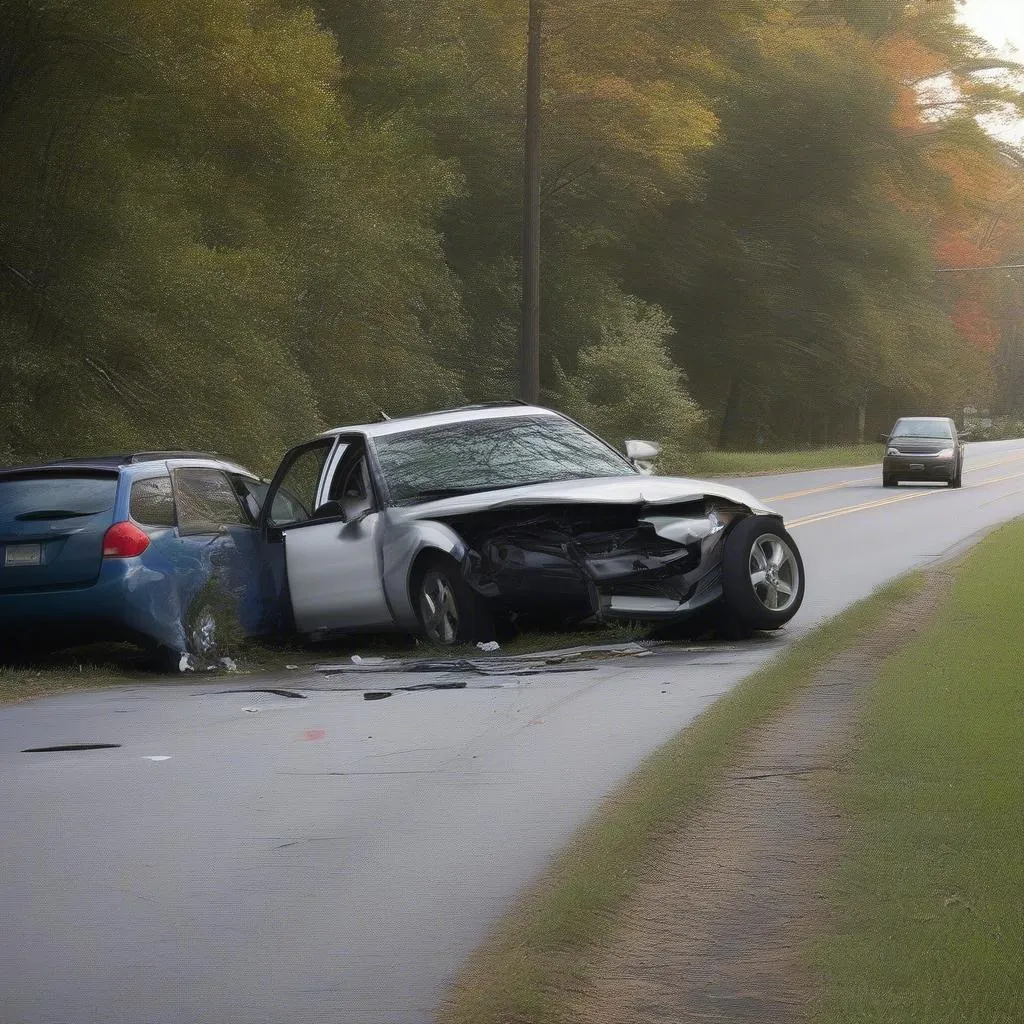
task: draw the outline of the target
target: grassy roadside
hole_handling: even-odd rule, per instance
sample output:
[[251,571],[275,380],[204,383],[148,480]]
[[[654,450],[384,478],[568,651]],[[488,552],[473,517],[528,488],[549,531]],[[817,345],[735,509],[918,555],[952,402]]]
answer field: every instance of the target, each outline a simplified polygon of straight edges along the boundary
[[851,826],[842,866],[831,890],[833,931],[820,952],[826,988],[817,1019],[824,1024],[917,1021],[933,1024],[1017,1022],[1024,1019],[1024,653],[1018,639],[1024,591],[1017,568],[1024,563],[1024,524],[1016,523],[989,537],[970,557],[937,621],[923,636],[888,662],[872,690],[859,731],[855,760],[835,792]]
[[845,445],[798,451],[760,451],[738,452],[714,451],[695,454],[682,465],[665,467],[663,472],[689,476],[749,476],[871,465],[881,462],[883,450],[880,444]]
[[539,885],[521,900],[461,973],[439,1017],[439,1024],[555,1024],[566,1019],[568,1001],[577,988],[589,952],[610,931],[616,910],[626,903],[639,879],[638,865],[656,853],[663,835],[705,801],[739,753],[751,730],[778,713],[824,662],[868,632],[921,587],[921,577],[914,576],[893,583],[817,629],[713,705],[695,722],[646,761],[577,835]]
[[0,666],[0,705],[30,700],[45,696],[76,690],[128,684],[139,681],[140,676],[126,672],[124,668],[116,665],[106,667],[97,665],[68,663],[58,668],[48,667],[27,668]]

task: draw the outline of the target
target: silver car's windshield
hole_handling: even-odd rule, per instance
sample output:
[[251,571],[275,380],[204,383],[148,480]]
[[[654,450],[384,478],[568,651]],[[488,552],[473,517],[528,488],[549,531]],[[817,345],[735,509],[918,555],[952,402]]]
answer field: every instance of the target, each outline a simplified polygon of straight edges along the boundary
[[571,421],[551,416],[525,416],[461,421],[402,433],[379,436],[374,439],[379,463],[394,503],[405,504],[455,495],[543,482],[601,477],[616,477],[637,473],[633,466],[615,451]]
[[950,439],[952,435],[949,423],[941,420],[913,419],[907,419],[897,422],[891,437],[913,437],[943,439]]

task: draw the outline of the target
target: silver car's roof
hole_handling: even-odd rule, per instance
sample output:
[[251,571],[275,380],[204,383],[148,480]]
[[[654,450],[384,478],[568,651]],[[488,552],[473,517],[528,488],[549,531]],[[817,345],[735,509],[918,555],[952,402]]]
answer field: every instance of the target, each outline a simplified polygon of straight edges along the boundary
[[360,433],[370,436],[382,436],[466,421],[536,416],[559,417],[560,413],[541,407],[513,403],[506,405],[482,405],[393,419],[374,423],[333,428],[318,435],[324,437],[347,433]]

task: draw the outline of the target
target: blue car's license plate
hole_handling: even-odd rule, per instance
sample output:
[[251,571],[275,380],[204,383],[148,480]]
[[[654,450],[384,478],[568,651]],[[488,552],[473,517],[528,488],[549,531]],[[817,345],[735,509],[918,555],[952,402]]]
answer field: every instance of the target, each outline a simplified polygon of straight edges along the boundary
[[41,565],[41,544],[15,544],[6,546],[4,550],[4,567],[12,567],[37,566]]

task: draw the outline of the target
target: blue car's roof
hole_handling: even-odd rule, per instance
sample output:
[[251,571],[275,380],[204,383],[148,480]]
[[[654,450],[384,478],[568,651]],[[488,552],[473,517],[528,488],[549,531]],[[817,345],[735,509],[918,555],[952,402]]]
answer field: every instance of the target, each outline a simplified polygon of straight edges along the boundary
[[68,468],[90,472],[96,472],[116,474],[124,467],[152,462],[160,462],[172,459],[207,461],[230,467],[251,476],[255,476],[250,471],[210,453],[187,451],[154,451],[127,454],[69,458],[61,459],[39,464],[0,467],[0,475],[22,474]]

